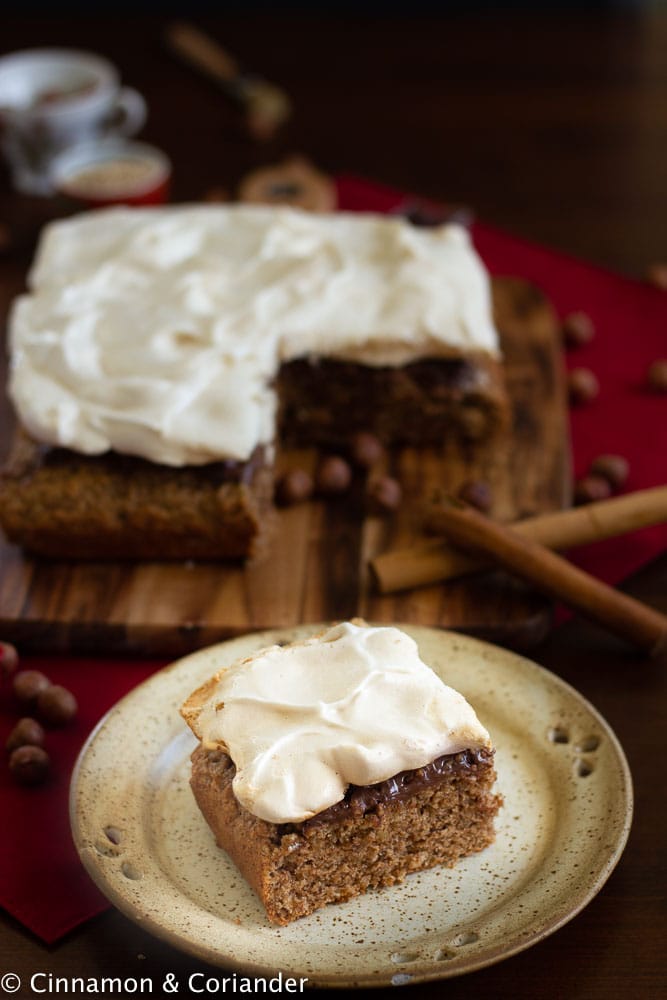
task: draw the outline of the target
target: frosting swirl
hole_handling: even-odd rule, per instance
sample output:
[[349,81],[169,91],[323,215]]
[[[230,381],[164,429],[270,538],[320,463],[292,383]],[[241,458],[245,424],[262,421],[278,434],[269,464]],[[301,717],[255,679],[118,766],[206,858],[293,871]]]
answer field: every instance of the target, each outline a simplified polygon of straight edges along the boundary
[[256,446],[273,442],[276,401],[271,383],[281,362],[299,357],[324,356],[371,365],[399,365],[422,358],[470,351],[497,354],[497,335],[491,320],[489,281],[464,229],[455,225],[420,230],[398,218],[348,213],[317,215],[286,207],[196,205],[140,209],[118,207],[93,211],[50,224],[45,230],[29,281],[31,292],[17,299],[10,318],[10,393],[22,423],[35,439],[91,455],[115,450],[170,465],[201,464],[222,459],[246,460]]
[[181,711],[205,747],[225,750],[237,766],[232,788],[240,803],[253,814],[274,823],[302,822],[341,800],[350,784],[364,786],[383,781],[401,772],[424,766],[443,755],[492,745],[488,734],[463,696],[448,686],[420,659],[416,642],[399,629],[348,622],[334,626],[318,636],[286,647],[270,646],[221,670],[217,677],[189,699]]

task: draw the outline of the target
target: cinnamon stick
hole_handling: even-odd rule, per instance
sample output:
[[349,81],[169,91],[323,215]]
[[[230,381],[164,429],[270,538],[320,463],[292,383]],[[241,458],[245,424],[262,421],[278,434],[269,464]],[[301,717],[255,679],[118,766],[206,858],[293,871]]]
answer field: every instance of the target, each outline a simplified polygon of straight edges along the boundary
[[664,655],[667,651],[667,616],[603,583],[543,546],[523,536],[515,530],[492,521],[474,509],[454,500],[440,506],[440,529],[459,546],[487,558],[495,565],[510,571],[531,583],[542,592],[561,601],[652,656]]
[[[624,495],[575,508],[532,517],[514,523],[511,528],[523,536],[550,549],[563,550],[631,532],[647,526],[667,521],[667,485]],[[371,561],[371,569],[380,592],[385,594],[437,582],[480,571],[489,567],[483,557],[471,555],[456,549],[440,538],[421,543],[410,548],[381,554]],[[439,527],[439,507],[434,507],[428,519],[429,528],[439,534],[445,533]]]

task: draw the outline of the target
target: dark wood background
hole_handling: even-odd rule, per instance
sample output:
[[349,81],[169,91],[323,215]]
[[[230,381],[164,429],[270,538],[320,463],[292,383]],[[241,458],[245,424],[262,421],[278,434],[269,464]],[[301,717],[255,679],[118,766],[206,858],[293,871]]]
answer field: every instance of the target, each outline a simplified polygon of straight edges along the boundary
[[[166,17],[70,15],[20,17],[4,14],[0,43],[3,51],[46,44],[83,46],[103,53],[120,65],[125,81],[143,91],[151,113],[142,137],[164,148],[174,160],[174,198],[196,199],[218,185],[231,192],[246,170],[294,151],[308,155],[325,170],[354,172],[438,199],[470,205],[486,221],[630,275],[641,276],[650,263],[667,257],[667,14],[639,7],[619,12],[612,7],[579,13],[573,6],[537,14],[527,9],[487,8],[474,13],[409,13],[408,4],[382,17],[370,14],[321,15],[272,11],[194,16],[251,69],[287,87],[296,105],[291,124],[271,144],[254,145],[245,134],[235,112],[213,86],[173,60],[161,42]],[[638,1000],[657,1000],[665,995],[665,804],[663,766],[667,717],[665,667],[645,662],[593,627],[576,620],[553,632],[533,657],[566,678],[594,703],[616,730],[632,767],[637,800],[634,826],[624,858],[601,893],[577,918],[543,943],[497,966],[442,984],[405,988],[408,995],[493,998],[608,1000],[630,994]],[[27,976],[39,969],[62,975],[150,975],[158,991],[168,971],[183,979],[198,965],[154,940],[113,911],[75,932],[54,948],[45,948],[6,915],[0,915],[0,966]],[[0,218],[10,225],[20,244],[0,257],[0,293],[4,302],[21,284],[35,225],[49,208],[14,196],[0,179]],[[628,585],[636,594],[667,611],[667,559],[665,555]]]
[[661,13],[538,12],[491,6],[473,15],[391,14],[385,17],[250,12],[225,18],[195,12],[194,20],[225,44],[246,68],[284,86],[295,101],[293,121],[268,145],[253,145],[239,127],[235,111],[213,86],[174,60],[162,44],[163,28],[168,19],[129,15],[121,19],[87,15],[20,18],[3,13],[1,51],[37,45],[70,45],[94,48],[117,63],[126,82],[141,89],[151,110],[142,137],[164,148],[175,160],[175,199],[197,198],[214,184],[231,190],[247,169],[293,151],[305,153],[330,172],[351,171],[431,197],[469,204],[488,222],[631,274],[641,275],[646,264],[666,255],[667,186],[664,181],[667,134],[667,19]]

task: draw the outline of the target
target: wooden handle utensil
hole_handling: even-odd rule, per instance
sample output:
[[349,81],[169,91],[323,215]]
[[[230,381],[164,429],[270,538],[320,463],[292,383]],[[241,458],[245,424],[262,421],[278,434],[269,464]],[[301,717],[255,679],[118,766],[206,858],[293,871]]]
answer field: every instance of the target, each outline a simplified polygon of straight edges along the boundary
[[245,108],[248,128],[257,139],[269,139],[275,131],[291,115],[291,102],[282,89],[258,77],[241,72],[237,62],[219,43],[194,26],[186,22],[174,22],[166,28],[166,42],[172,50],[189,64],[222,86],[225,92]]

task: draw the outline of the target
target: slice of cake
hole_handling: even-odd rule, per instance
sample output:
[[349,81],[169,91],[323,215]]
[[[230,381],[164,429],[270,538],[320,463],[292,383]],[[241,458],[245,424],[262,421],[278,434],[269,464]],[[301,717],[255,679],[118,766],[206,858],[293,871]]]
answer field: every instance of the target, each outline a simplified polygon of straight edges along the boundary
[[0,517],[6,536],[30,551],[47,557],[85,559],[246,559],[261,553],[273,510],[273,471],[264,449],[258,449],[248,461],[223,460],[202,465],[177,468],[135,456],[112,452],[90,457],[68,449],[40,445],[19,428],[0,479]]
[[369,890],[398,883],[409,873],[439,865],[452,866],[464,856],[485,849],[494,839],[493,822],[501,801],[494,791],[494,752],[489,735],[463,696],[449,687],[420,659],[415,640],[395,627],[373,627],[358,620],[333,626],[317,636],[288,646],[271,646],[229,665],[191,695],[180,711],[201,743],[192,755],[192,790],[218,845],[228,853],[259,896],[272,923],[285,924],[330,903],[342,902]]
[[320,215],[286,207],[196,205],[149,209],[112,208],[81,214],[46,227],[29,280],[30,291],[15,302],[10,319],[10,394],[24,436],[0,480],[0,520],[8,538],[37,553],[65,557],[245,557],[255,551],[264,527],[275,449],[282,443],[343,445],[356,430],[375,431],[388,446],[405,443],[435,445],[450,437],[467,441],[491,440],[506,425],[508,412],[497,333],[492,320],[490,282],[464,228],[453,224],[421,230],[398,218],[348,213]]

